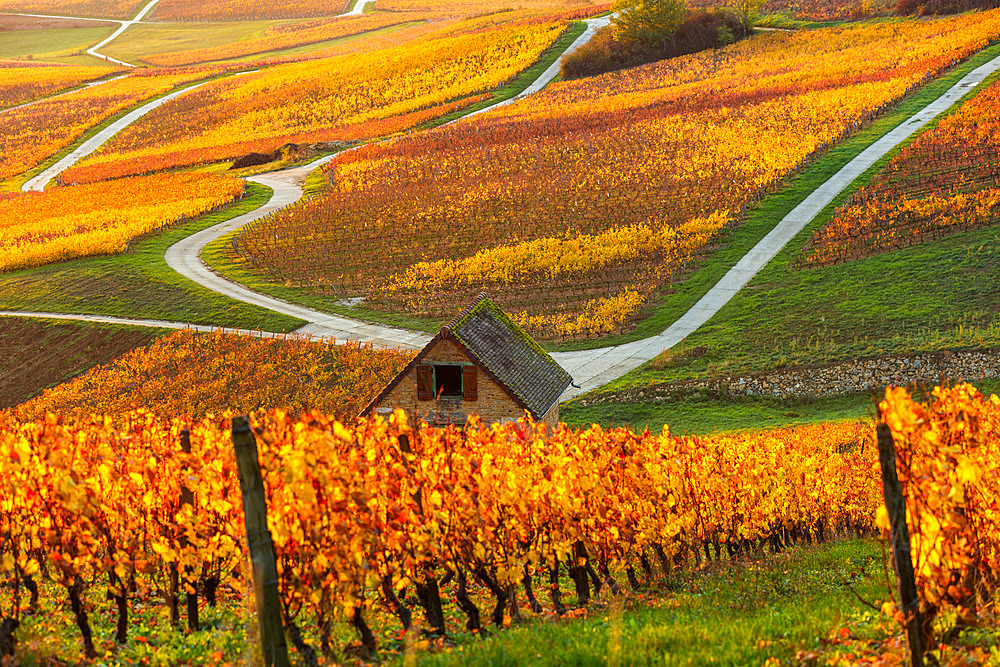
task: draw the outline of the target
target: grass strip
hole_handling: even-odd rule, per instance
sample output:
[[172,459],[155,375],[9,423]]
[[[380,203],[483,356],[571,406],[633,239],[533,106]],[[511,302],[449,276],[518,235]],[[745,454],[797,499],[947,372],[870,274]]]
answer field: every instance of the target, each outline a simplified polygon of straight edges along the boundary
[[877,539],[846,539],[815,546],[794,547],[785,552],[734,563],[726,561],[710,563],[703,571],[681,571],[670,576],[665,590],[655,590],[630,599],[612,599],[592,604],[584,617],[562,619],[552,618],[497,632],[484,639],[456,633],[452,650],[435,653],[404,652],[390,664],[419,664],[429,666],[541,666],[626,664],[635,665],[763,665],[770,657],[790,661],[799,650],[818,648],[845,616],[862,616],[865,612],[855,593],[867,600],[878,600],[885,596],[886,584],[882,568],[882,554]]
[[194,233],[259,208],[270,199],[271,189],[249,182],[242,200],[220,210],[203,215],[163,232],[133,241],[125,254],[79,259],[0,275],[0,309],[100,315],[161,320],[279,332],[290,332],[304,325],[303,321],[231,299],[202,287],[173,271],[165,262],[164,253],[170,245]]

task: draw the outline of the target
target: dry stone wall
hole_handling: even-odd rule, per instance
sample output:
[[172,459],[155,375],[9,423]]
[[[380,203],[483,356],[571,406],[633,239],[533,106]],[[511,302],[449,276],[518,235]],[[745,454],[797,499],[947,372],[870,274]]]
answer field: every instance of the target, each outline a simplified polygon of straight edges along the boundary
[[883,389],[887,385],[905,386],[915,382],[919,384],[935,384],[944,381],[972,381],[1000,376],[1000,349],[948,351],[907,355],[892,355],[819,366],[803,366],[744,375],[657,384],[579,399],[578,403],[583,406],[611,402],[662,402],[674,400],[698,391],[706,391],[733,396],[762,396],[782,398],[799,397],[821,397]]

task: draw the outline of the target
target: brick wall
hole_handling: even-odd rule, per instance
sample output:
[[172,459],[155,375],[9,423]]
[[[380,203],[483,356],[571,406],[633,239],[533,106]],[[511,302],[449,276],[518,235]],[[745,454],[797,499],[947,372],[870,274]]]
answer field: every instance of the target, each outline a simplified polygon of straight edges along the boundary
[[[521,418],[523,411],[510,395],[481,369],[477,369],[478,400],[444,399],[440,408],[450,414],[453,421],[463,423],[468,414],[479,414],[486,423]],[[416,368],[414,367],[404,376],[396,387],[374,408],[377,413],[385,415],[398,408],[404,410],[411,420],[425,419],[438,408],[437,401],[422,401],[417,399],[417,387]],[[474,361],[451,340],[443,339],[432,348],[420,363],[448,362],[455,363],[469,363]],[[558,422],[558,404],[545,417],[544,421],[553,426]]]

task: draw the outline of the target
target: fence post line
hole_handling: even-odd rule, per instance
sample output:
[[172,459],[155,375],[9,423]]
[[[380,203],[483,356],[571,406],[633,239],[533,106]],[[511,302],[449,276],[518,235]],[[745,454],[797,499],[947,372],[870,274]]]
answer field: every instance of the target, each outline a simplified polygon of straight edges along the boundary
[[287,648],[282,621],[274,548],[267,526],[267,507],[255,438],[246,415],[232,418],[232,438],[237,461],[245,516],[246,531],[252,566],[257,610],[264,661],[268,667],[289,667]]
[[898,477],[896,465],[896,452],[890,428],[886,423],[880,423],[877,427],[877,440],[884,498],[891,529],[891,541],[894,564],[897,576],[901,610],[906,617],[906,628],[912,667],[923,667],[924,642],[917,590],[912,559],[910,537],[906,520],[905,501]]
[[[185,567],[182,578],[185,588],[188,625],[188,631],[193,632],[199,630],[199,622],[197,581],[190,567]],[[180,506],[192,506],[194,499],[193,493],[185,482],[181,483]],[[186,454],[191,454],[190,430],[185,427],[180,433],[180,442],[182,451]],[[187,539],[183,534],[180,539],[181,548],[187,547]]]

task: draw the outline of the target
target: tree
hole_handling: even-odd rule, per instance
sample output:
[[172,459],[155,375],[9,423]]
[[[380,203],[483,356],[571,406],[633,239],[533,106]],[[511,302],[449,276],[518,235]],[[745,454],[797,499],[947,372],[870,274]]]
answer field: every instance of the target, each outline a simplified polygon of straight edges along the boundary
[[685,19],[687,12],[685,0],[618,0],[614,5],[613,32],[615,39],[624,42],[634,42],[650,50],[663,51],[672,40],[677,30]]
[[750,32],[759,16],[759,10],[765,0],[729,0],[725,6],[732,11],[743,24],[746,31]]

